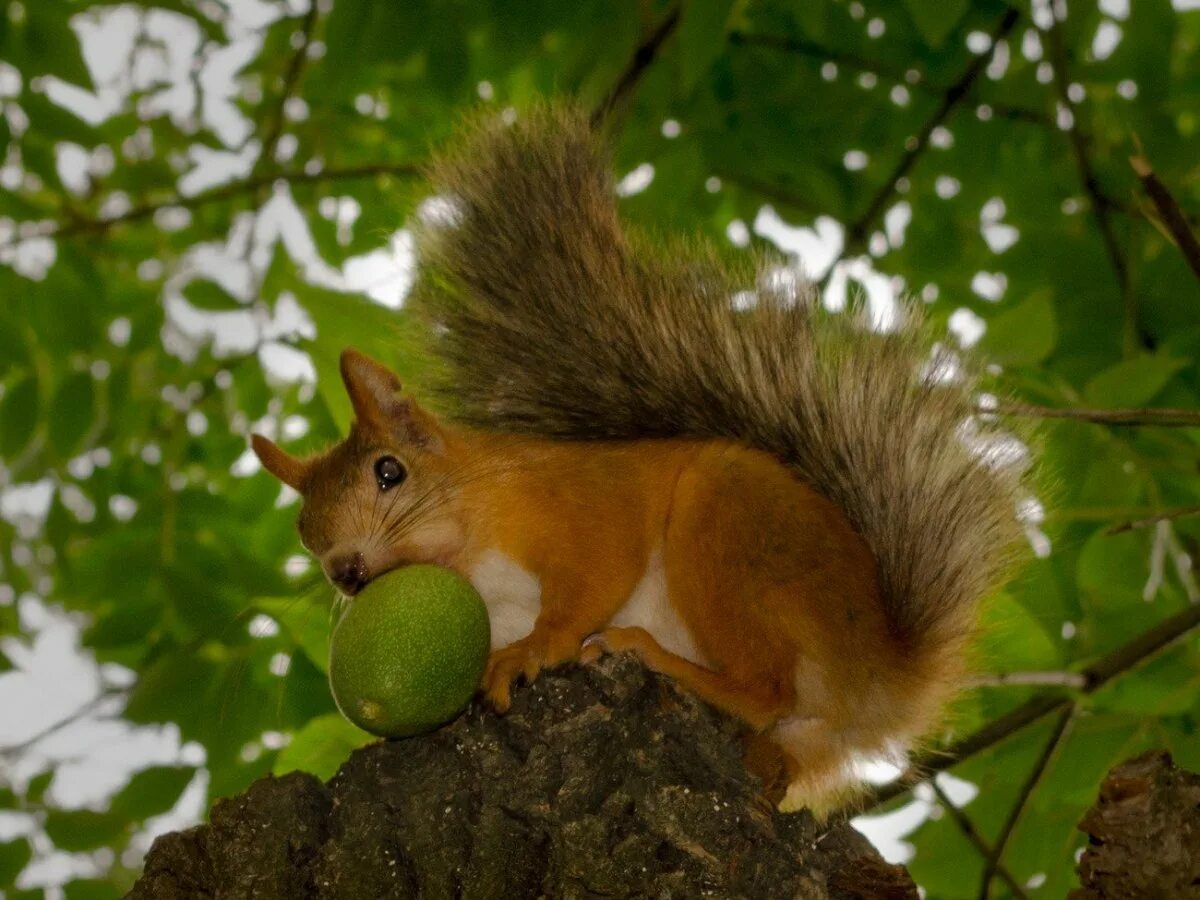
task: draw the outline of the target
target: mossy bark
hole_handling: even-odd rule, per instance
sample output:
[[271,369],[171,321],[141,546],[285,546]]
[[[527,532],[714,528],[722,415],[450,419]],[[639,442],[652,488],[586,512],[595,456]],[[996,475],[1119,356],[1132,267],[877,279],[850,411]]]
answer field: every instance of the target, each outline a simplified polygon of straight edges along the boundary
[[502,718],[476,705],[452,725],[432,734],[369,746],[354,753],[327,785],[301,772],[261,780],[240,796],[217,802],[207,825],[160,837],[130,898],[346,898],[699,897],[916,898],[916,889],[904,869],[885,863],[863,837],[844,824],[825,831],[806,814],[782,815],[761,800],[758,782],[743,768],[739,727],[627,658],[614,658],[588,668],[570,667],[543,674],[532,686],[516,690],[511,711]]
[[1133,900],[1137,898],[1200,898],[1200,775],[1176,767],[1166,751],[1151,751],[1114,767],[1104,779],[1097,802],[1085,815],[1079,826],[1090,838],[1078,865],[1082,887],[1071,893],[1072,900]]

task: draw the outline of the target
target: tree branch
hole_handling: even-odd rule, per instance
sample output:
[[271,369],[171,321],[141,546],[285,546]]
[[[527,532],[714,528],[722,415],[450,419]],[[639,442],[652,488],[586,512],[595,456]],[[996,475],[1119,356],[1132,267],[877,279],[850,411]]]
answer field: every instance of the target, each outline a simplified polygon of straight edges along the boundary
[[1200,411],[1175,408],[1150,408],[1110,409],[1055,407],[1013,403],[980,410],[980,413],[1029,417],[1075,419],[1094,423],[1123,426],[1200,427]]
[[981,674],[970,679],[970,687],[1031,686],[1054,686],[1080,688],[1085,686],[1086,680],[1081,673],[1067,671],[1019,671]]
[[[943,750],[924,755],[913,762],[906,771],[894,781],[877,789],[864,800],[863,810],[872,808],[906,792],[913,786],[998,743],[1045,716],[1071,707],[1077,701],[1071,696],[1053,691],[1034,697],[1025,703]],[[1080,673],[1085,681],[1079,693],[1085,696],[1093,694],[1112,679],[1136,667],[1200,625],[1200,604],[1194,604],[1158,623],[1088,666]]]
[[376,163],[310,172],[302,171],[285,172],[250,177],[189,196],[184,196],[177,193],[165,200],[138,205],[119,215],[106,219],[84,219],[56,223],[31,235],[19,236],[0,246],[1,251],[35,238],[66,238],[104,233],[116,226],[135,222],[150,218],[163,209],[178,207],[189,210],[194,210],[254,193],[263,187],[281,182],[293,185],[383,176],[414,177],[420,173],[419,165],[411,163]]
[[784,186],[759,179],[753,176],[718,168],[713,174],[722,180],[760,195],[767,200],[797,209],[813,215],[825,213],[825,208],[814,204],[802,196],[791,192]]
[[613,111],[636,87],[650,66],[656,59],[662,46],[675,30],[681,17],[681,6],[677,2],[668,11],[657,27],[640,42],[624,70],[608,93],[592,112],[591,121],[593,127],[598,127],[610,116]]
[[947,118],[968,93],[979,76],[990,62],[998,44],[1015,26],[1020,18],[1020,10],[1009,6],[990,34],[991,45],[988,51],[973,57],[956,80],[945,91],[934,113],[925,121],[917,135],[913,138],[885,181],[856,220],[848,226],[843,250],[830,266],[829,273],[855,247],[862,246],[865,237],[896,192],[898,182],[907,175],[928,147],[931,135]]
[[261,174],[274,166],[274,158],[283,130],[288,102],[294,95],[302,76],[319,17],[319,0],[310,0],[310,4],[299,33],[300,41],[291,57],[284,77],[282,89],[273,114],[269,120],[263,140],[262,149],[251,175]]
[[[767,49],[833,63],[857,73],[873,75],[892,81],[933,97],[943,97],[951,88],[927,80],[923,75],[911,80],[908,70],[893,67],[884,62],[868,59],[852,52],[830,47],[802,38],[785,37],[771,34],[734,31],[729,36],[732,45]],[[1040,111],[981,99],[979,103],[986,103],[995,115],[1016,121],[1023,121],[1046,127],[1054,127],[1054,121]]]
[[1200,280],[1200,243],[1197,239],[1174,197],[1154,172],[1149,160],[1140,154],[1130,157],[1130,164],[1141,182],[1146,192],[1154,203],[1166,229],[1195,275]]
[[1075,710],[1073,705],[1061,713],[1049,739],[1018,794],[1017,799],[1003,824],[996,842],[986,857],[985,869],[981,881],[980,896],[981,900],[990,900],[992,880],[1002,871],[1001,862],[1008,842],[1028,802],[1029,798],[1038,785],[1049,763],[1060,746],[1069,724],[1072,720]]
[[23,753],[44,739],[73,724],[100,709],[107,700],[125,696],[125,690],[120,688],[109,688],[102,691],[69,714],[59,719],[27,738],[16,743],[0,746],[0,758],[17,756]]
[[1191,516],[1200,515],[1200,506],[1190,506],[1167,511],[1157,515],[1118,524],[1107,529],[1104,534],[1113,535],[1136,529],[1148,527],[1163,522]]
[[[935,794],[943,806],[949,813],[964,835],[986,860],[991,857],[993,850],[979,832],[964,811],[954,804],[935,779],[931,779],[930,784]],[[1023,888],[1003,866],[997,866],[995,873],[1004,880],[1017,900],[1024,900],[1027,896]]]
[[1142,343],[1138,321],[1137,303],[1132,291],[1127,263],[1116,236],[1110,216],[1111,204],[1101,188],[1089,156],[1086,144],[1078,127],[1079,112],[1070,97],[1066,47],[1060,20],[1055,13],[1052,23],[1047,31],[1054,82],[1062,105],[1070,114],[1070,125],[1066,130],[1083,189],[1089,198],[1095,222],[1117,280],[1125,311],[1124,332],[1126,351],[1131,353]]

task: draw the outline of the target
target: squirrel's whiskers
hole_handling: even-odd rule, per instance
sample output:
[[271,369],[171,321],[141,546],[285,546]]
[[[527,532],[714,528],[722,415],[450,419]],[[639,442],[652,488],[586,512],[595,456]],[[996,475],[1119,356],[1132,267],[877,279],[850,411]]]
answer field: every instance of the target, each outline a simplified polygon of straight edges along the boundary
[[[783,759],[785,807],[829,811],[854,795],[862,758],[893,756],[930,733],[961,683],[978,600],[1005,578],[1023,538],[1016,513],[1024,472],[991,464],[962,440],[962,425],[975,414],[976,368],[957,357],[953,379],[932,367],[935,341],[909,304],[882,330],[863,313],[830,314],[800,280],[695,241],[658,247],[621,223],[606,149],[577,109],[530,109],[510,125],[486,113],[430,168],[435,194],[450,199],[454,214],[416,222],[419,271],[409,306],[427,322],[455,419],[441,422],[404,395],[392,372],[352,350],[342,355],[342,374],[356,417],[347,439],[306,461],[256,435],[253,447],[266,468],[305,497],[299,523],[302,540],[344,595],[395,566],[424,562],[450,566],[473,580],[489,605],[494,649],[481,688],[499,711],[508,707],[513,680],[580,657],[583,641],[637,654],[645,664],[740,720]],[[734,303],[749,287],[754,302]]]

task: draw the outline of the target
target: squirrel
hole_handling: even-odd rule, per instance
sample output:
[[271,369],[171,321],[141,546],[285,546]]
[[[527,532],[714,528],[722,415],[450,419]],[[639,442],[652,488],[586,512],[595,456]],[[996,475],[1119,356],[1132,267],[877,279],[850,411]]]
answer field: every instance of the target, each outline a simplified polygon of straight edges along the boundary
[[265,468],[303,496],[298,532],[335,586],[350,597],[381,572],[416,562],[454,568],[475,583],[489,608],[493,645],[480,690],[500,713],[509,708],[511,684],[559,664],[624,650],[747,726],[760,774],[782,774],[779,808],[828,814],[854,800],[866,759],[901,757],[937,725],[962,678],[978,600],[999,586],[1019,553],[1022,474],[988,448],[996,427],[976,414],[977,379],[964,359],[941,365],[934,339],[911,304],[891,329],[872,326],[865,313],[826,311],[814,288],[778,265],[729,260],[700,241],[659,245],[621,223],[606,143],[576,108],[551,104],[524,112],[510,123],[481,116],[429,168],[438,208],[415,223],[418,277],[408,303],[427,320],[449,416],[437,417],[404,392],[392,371],[353,349],[343,352],[340,369],[355,415],[348,437],[324,453],[301,460],[258,434],[252,446]]

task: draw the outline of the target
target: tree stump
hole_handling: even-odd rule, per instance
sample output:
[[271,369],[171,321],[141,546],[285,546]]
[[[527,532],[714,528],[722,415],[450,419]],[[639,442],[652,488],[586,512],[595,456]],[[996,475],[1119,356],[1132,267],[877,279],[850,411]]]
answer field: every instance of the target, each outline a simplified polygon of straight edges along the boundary
[[864,838],[844,823],[826,831],[806,813],[783,815],[762,800],[759,782],[743,767],[739,725],[625,657],[614,657],[590,667],[567,667],[544,673],[533,685],[515,690],[512,709],[503,717],[475,704],[459,720],[434,733],[400,741],[383,741],[355,752],[327,784],[301,772],[259,780],[242,795],[215,803],[209,824],[158,838],[148,854],[143,875],[128,896],[134,900],[205,897],[236,898],[490,898],[691,897],[916,898],[916,889],[904,868],[886,864]]
[[1078,827],[1089,834],[1089,843],[1077,865],[1082,887],[1072,892],[1071,900],[1131,900],[1150,897],[1175,898],[1200,898],[1200,775],[1176,767],[1166,751],[1150,751],[1112,768],[1104,780],[1097,803],[1085,814]]

